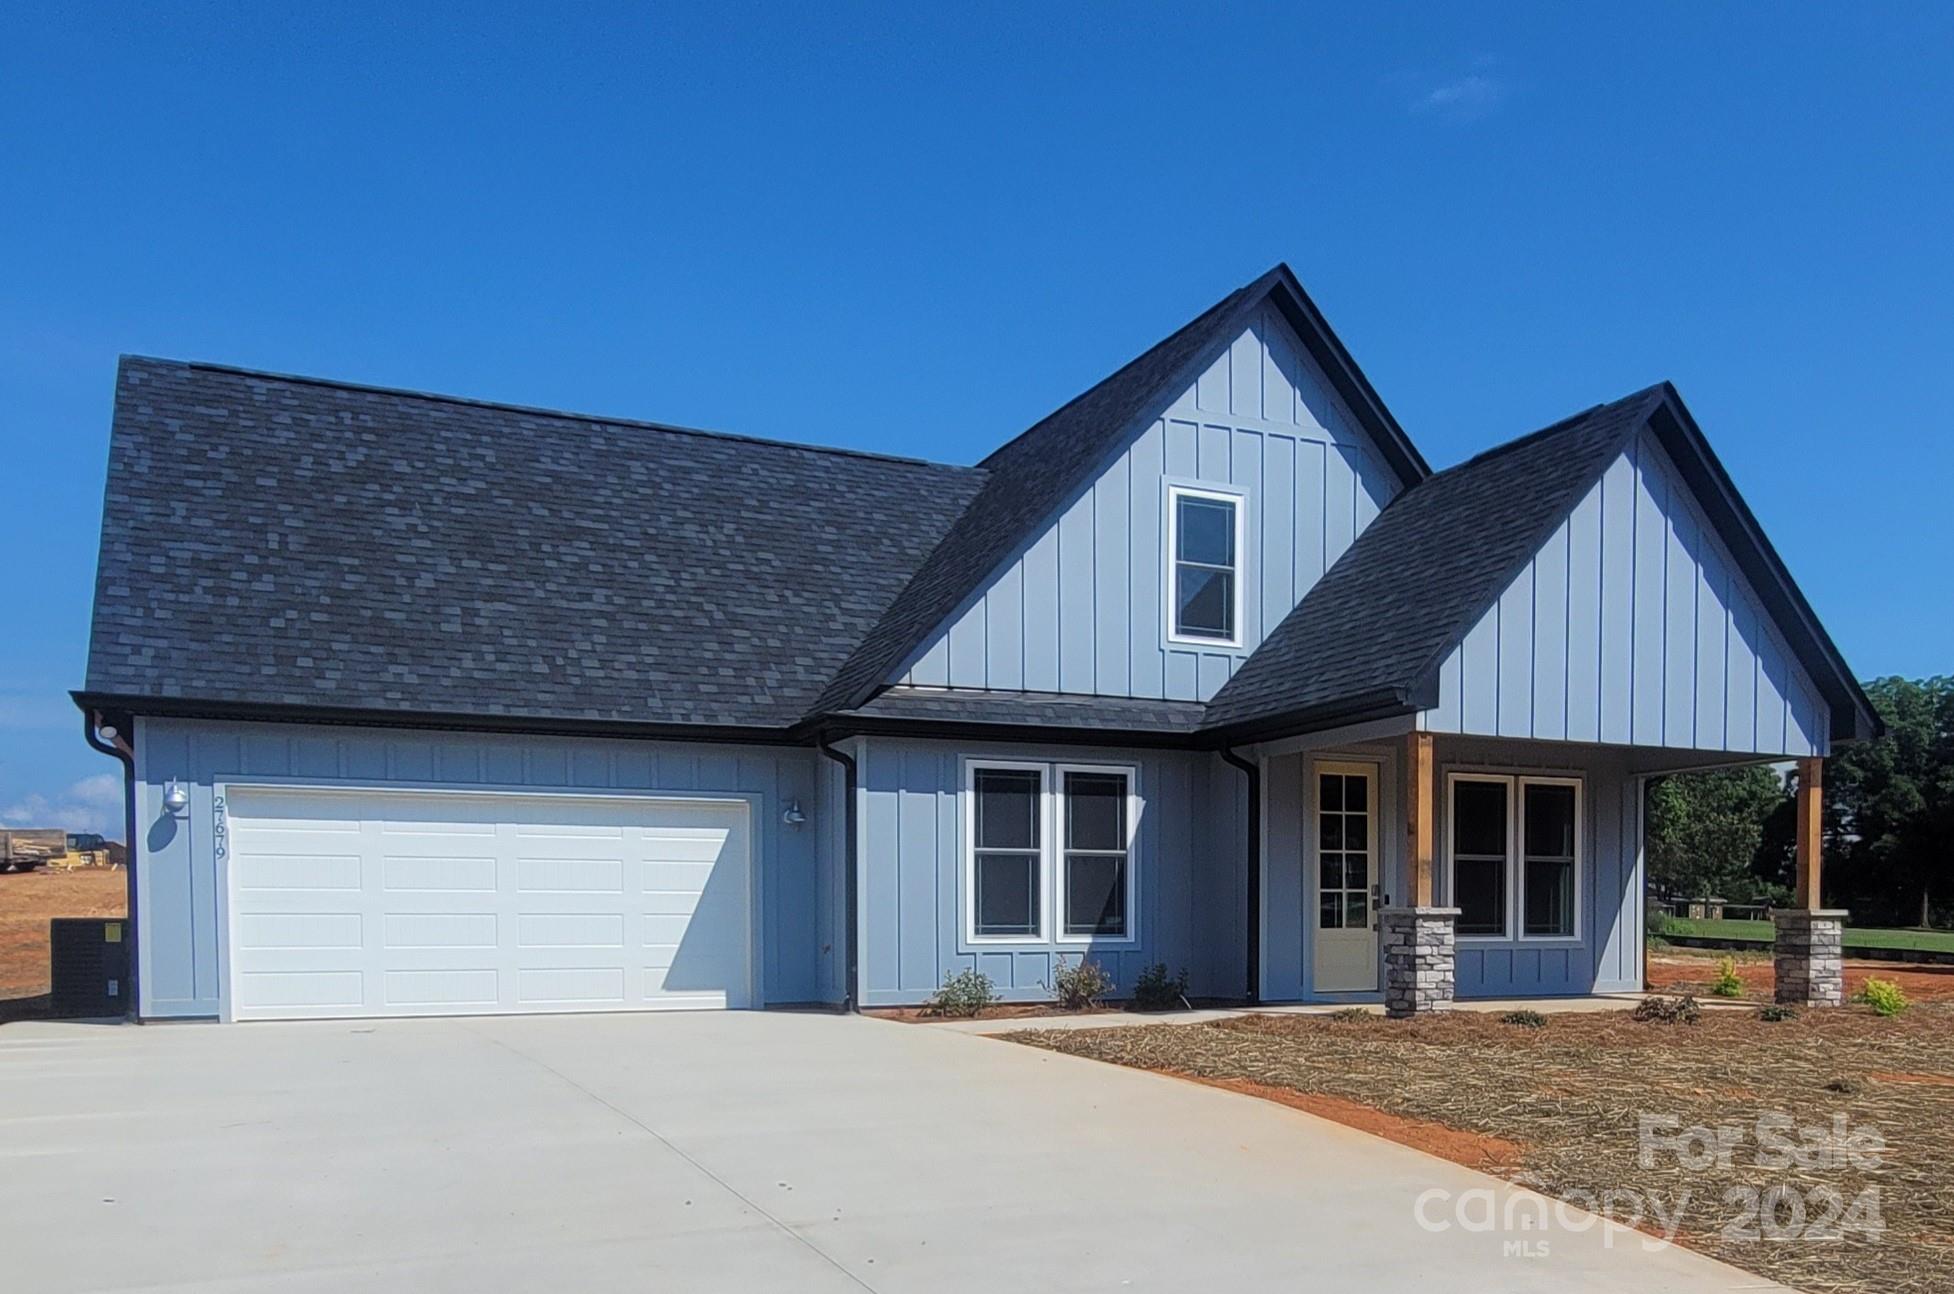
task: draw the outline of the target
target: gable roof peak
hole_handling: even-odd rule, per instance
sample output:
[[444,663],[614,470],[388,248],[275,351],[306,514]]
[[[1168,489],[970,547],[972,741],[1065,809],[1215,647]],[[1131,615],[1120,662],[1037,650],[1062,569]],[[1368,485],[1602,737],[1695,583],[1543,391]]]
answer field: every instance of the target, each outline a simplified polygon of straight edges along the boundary
[[[1633,440],[1647,430],[1673,461],[1712,525],[1831,707],[1834,741],[1875,735],[1880,724],[1853,676],[1721,466],[1672,383],[1664,381],[1583,411],[1484,452],[1409,488],[1389,504],[1210,701],[1203,728],[1238,740],[1273,731],[1305,730],[1325,715],[1348,716],[1359,708],[1399,714],[1436,705],[1437,670],[1445,657]],[[1347,632],[1353,622],[1367,625],[1363,636]]]
[[990,473],[980,492],[827,689],[816,714],[857,708],[1001,566],[1087,484],[1110,455],[1188,384],[1247,326],[1266,302],[1273,302],[1393,472],[1408,485],[1429,477],[1431,468],[1383,404],[1285,262],[1233,291],[1172,333],[993,452],[978,465]]

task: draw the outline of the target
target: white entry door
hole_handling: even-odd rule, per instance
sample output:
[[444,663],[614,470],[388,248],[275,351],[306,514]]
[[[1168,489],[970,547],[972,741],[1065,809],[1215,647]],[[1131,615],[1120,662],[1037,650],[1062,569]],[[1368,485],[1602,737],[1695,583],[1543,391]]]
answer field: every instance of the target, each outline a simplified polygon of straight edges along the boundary
[[1314,818],[1314,991],[1371,991],[1378,987],[1376,912],[1379,889],[1376,765],[1364,763],[1317,762],[1312,765],[1311,806]]
[[745,803],[626,797],[236,788],[228,793],[229,1014],[236,1019],[637,1010],[747,1006],[752,1002],[749,828]]

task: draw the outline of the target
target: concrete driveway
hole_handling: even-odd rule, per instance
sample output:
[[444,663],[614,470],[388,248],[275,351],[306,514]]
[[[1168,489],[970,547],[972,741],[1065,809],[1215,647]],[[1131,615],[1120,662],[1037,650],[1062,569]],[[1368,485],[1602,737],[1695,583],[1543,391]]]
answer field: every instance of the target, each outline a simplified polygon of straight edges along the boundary
[[[1632,1232],[1550,1232],[1550,1257],[1505,1256],[1506,1235],[1420,1228],[1413,1211],[1422,1192],[1484,1189],[1490,1179],[1271,1103],[939,1028],[813,1015],[729,1013],[374,1022],[126,1027],[31,1023],[0,1027],[0,1252],[8,1288],[24,1290],[397,1290],[917,1291],[986,1290],[1695,1291],[1767,1288],[1766,1283],[1676,1248],[1650,1253]],[[1452,1219],[1450,1205],[1427,1201],[1427,1217]]]

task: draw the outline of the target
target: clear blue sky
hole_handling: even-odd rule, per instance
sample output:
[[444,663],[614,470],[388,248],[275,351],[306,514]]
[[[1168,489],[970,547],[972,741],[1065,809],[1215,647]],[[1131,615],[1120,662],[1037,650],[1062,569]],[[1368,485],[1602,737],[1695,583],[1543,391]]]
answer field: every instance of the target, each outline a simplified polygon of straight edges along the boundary
[[122,351],[188,357],[970,462],[1277,259],[1291,262],[1409,432],[1439,466],[1660,377],[1676,381],[1817,609],[1861,675],[1954,672],[1954,8],[1947,6],[1347,6],[421,6],[5,6],[0,9],[0,465],[5,485],[4,634],[0,634],[0,814],[113,823],[115,766],[85,748],[66,690],[81,683],[115,358]]

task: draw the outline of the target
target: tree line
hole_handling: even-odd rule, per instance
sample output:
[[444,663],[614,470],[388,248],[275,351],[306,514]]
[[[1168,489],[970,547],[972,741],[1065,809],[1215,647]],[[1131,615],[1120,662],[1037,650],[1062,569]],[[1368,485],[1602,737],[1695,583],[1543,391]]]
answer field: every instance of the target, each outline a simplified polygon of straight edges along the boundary
[[[1954,925],[1954,713],[1954,676],[1918,680],[1887,676],[1864,685],[1887,730],[1875,741],[1839,746],[1825,762],[1824,906],[1848,908],[1858,925]],[[1737,903],[1785,904],[1791,899],[1795,868],[1794,776],[1787,768],[1753,766],[1731,770],[1666,776],[1652,784],[1645,807],[1648,877],[1655,892],[1682,897],[1719,896]]]

